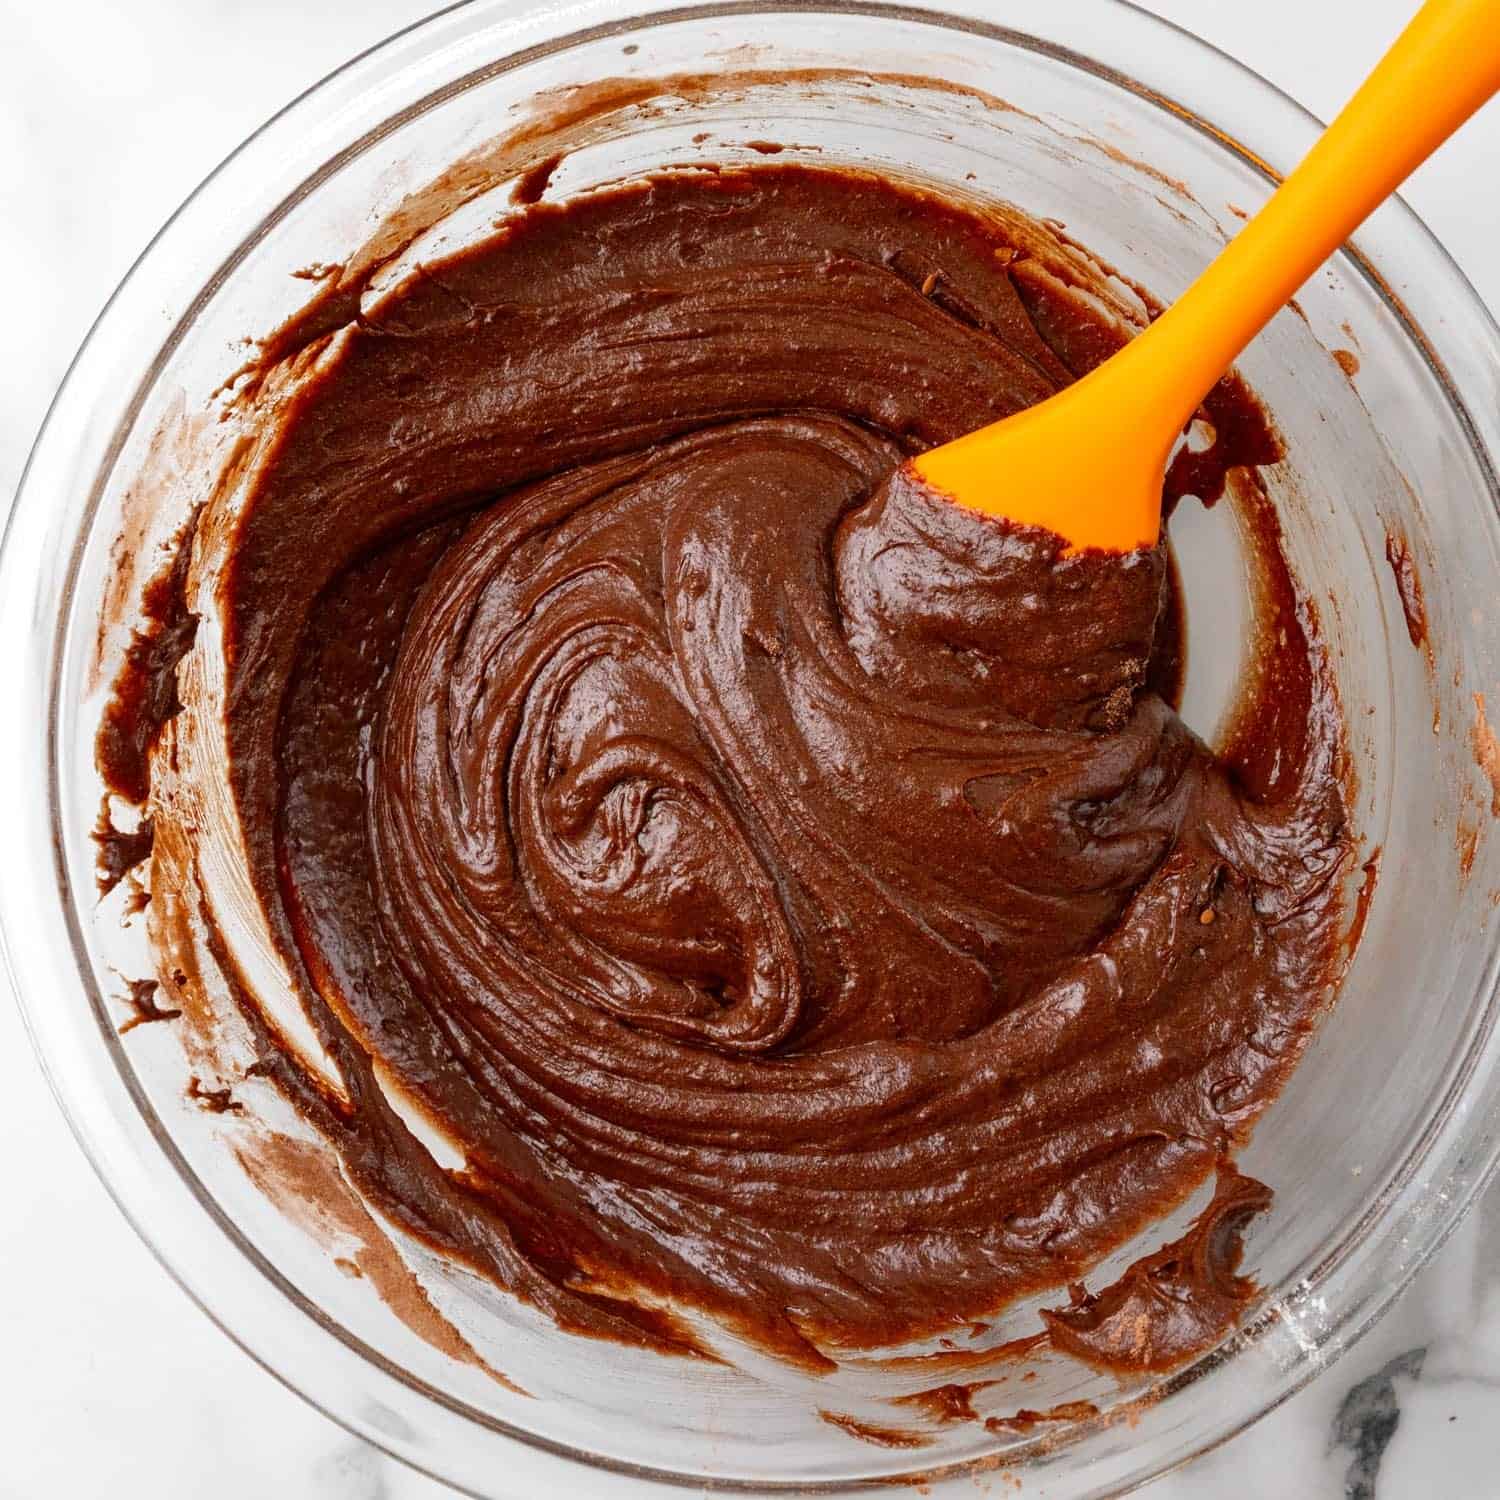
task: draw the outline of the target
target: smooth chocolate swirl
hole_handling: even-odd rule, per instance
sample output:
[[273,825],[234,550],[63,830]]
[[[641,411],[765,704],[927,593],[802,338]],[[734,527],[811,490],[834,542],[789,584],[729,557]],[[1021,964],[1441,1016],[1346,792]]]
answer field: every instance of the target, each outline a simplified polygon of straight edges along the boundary
[[[864,175],[770,167],[630,185],[561,208],[532,204],[490,242],[434,267],[332,338],[282,422],[227,559],[229,730],[234,788],[260,894],[354,1096],[332,1106],[265,1033],[266,1064],[340,1144],[352,1174],[397,1217],[580,1326],[628,1338],[678,1337],[629,1303],[633,1286],[699,1305],[799,1358],[815,1343],[864,1346],[978,1317],[1028,1289],[1067,1282],[1179,1199],[1246,1135],[1293,1063],[1330,979],[1343,822],[1334,718],[1306,634],[1281,632],[1275,793],[1243,786],[1147,683],[1166,555],[1060,558],[1048,537],[1009,530],[890,477],[906,454],[1038,400],[1074,374],[1067,355],[1110,346],[1099,319],[979,214]],[[379,1099],[377,1063],[464,1144],[466,1171],[440,1171]]]

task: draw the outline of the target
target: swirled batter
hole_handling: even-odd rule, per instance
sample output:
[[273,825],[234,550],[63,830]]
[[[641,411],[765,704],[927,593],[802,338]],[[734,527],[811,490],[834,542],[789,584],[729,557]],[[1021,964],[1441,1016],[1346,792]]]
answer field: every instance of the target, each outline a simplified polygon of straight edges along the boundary
[[[258,895],[348,1093],[334,1098],[265,1027],[262,1063],[338,1146],[349,1173],[388,1215],[545,1307],[566,1326],[666,1345],[690,1342],[670,1304],[700,1307],[795,1360],[930,1333],[988,1314],[1019,1294],[1069,1282],[1191,1191],[1244,1140],[1294,1062],[1330,986],[1345,835],[1337,718],[1278,553],[1264,547],[1274,630],[1233,747],[1216,758],[1171,707],[1156,630],[1168,597],[1166,553],[1061,558],[1048,536],[1010,530],[890,478],[904,456],[1036,402],[1109,351],[1119,335],[985,215],[864,174],[770,167],[656,179],[521,213],[488,242],[425,270],[364,318],[322,310],[297,358],[308,366],[232,534],[223,570],[231,782]],[[1276,450],[1252,402],[1223,387],[1215,453],[1188,455],[1176,488]],[[462,1170],[440,1168],[387,1101],[395,1087],[463,1146]],[[1235,1300],[1227,1310],[1174,1318],[1150,1357],[1168,1365],[1233,1319]],[[1174,1262],[1174,1303],[1192,1297],[1191,1276]]]

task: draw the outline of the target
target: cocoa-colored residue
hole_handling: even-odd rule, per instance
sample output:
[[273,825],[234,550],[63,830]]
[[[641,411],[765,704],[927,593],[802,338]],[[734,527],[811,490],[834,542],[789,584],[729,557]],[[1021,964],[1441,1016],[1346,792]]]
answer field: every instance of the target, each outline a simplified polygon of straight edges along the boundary
[[1500,741],[1487,719],[1485,694],[1476,691],[1473,695],[1476,717],[1471,730],[1471,740],[1476,762],[1490,784],[1491,792],[1491,814],[1500,819]]
[[1131,1265],[1113,1285],[1096,1294],[1075,1293],[1073,1305],[1041,1312],[1055,1347],[1094,1367],[1115,1372],[1142,1373],[1167,1371],[1183,1364],[1184,1354],[1205,1352],[1234,1327],[1257,1290],[1254,1281],[1237,1273],[1243,1250],[1243,1233],[1250,1219],[1270,1207],[1271,1189],[1224,1162],[1219,1168],[1215,1196],[1183,1236]]
[[131,1007],[133,1014],[119,1028],[119,1034],[123,1035],[144,1024],[175,1019],[181,1015],[180,1009],[163,1007],[157,999],[158,983],[156,979],[143,979],[128,982],[128,994],[123,997]]
[[137,915],[146,909],[150,901],[150,889],[141,878],[138,870],[132,870],[127,877],[126,892],[122,909],[122,918],[128,919]]
[[929,1446],[932,1440],[928,1435],[900,1428],[893,1428],[867,1422],[848,1414],[819,1409],[818,1415],[825,1422],[841,1429],[853,1437],[880,1447],[900,1449],[911,1449]]
[[1022,1409],[1009,1416],[990,1417],[984,1423],[986,1430],[996,1433],[1007,1432],[1027,1433],[1044,1424],[1079,1421],[1098,1416],[1100,1408],[1085,1399],[1060,1403],[1044,1410]]
[[1477,853],[1480,836],[1482,832],[1482,824],[1476,819],[1461,814],[1457,824],[1457,842],[1460,870],[1460,886],[1466,885],[1470,876]]
[[1351,960],[1358,947],[1366,924],[1378,881],[1379,867],[1382,850],[1377,846],[1361,866],[1361,882],[1355,897],[1354,910],[1344,942],[1345,950]]
[[1415,648],[1424,648],[1427,638],[1427,623],[1424,593],[1408,539],[1399,531],[1389,531],[1386,536],[1385,555],[1393,574],[1410,641]]
[[994,1346],[959,1348],[950,1340],[941,1340],[941,1351],[924,1354],[880,1357],[863,1363],[895,1375],[931,1378],[936,1384],[945,1376],[973,1374],[973,1389],[982,1383],[974,1372],[981,1372],[995,1384],[1009,1380],[1009,1375],[992,1376],[990,1372],[1002,1365],[1015,1366],[1023,1364],[1050,1347],[1050,1338],[1044,1330]]
[[1351,379],[1360,372],[1361,364],[1358,355],[1351,350],[1343,348],[1335,348],[1331,352],[1335,361],[1346,376]]
[[100,897],[108,895],[128,873],[146,860],[151,852],[154,836],[153,822],[149,817],[142,818],[134,830],[122,830],[114,823],[109,796],[103,798],[92,836],[96,845],[96,883]]
[[518,205],[529,205],[538,202],[544,194],[553,176],[563,160],[561,153],[548,156],[529,167],[518,176],[511,190],[511,201]]
[[913,1407],[937,1421],[945,1424],[963,1421],[977,1422],[981,1418],[972,1403],[975,1393],[999,1383],[994,1380],[982,1380],[964,1383],[951,1382],[897,1399],[893,1404]]
[[244,1106],[233,1098],[231,1090],[226,1086],[212,1088],[205,1085],[195,1074],[189,1077],[186,1093],[188,1097],[196,1102],[206,1111],[217,1114],[233,1113],[241,1115],[244,1111]]
[[1089,136],[1081,138],[1089,145],[1113,161],[1143,173],[1171,191],[1176,197],[1193,202],[1197,201],[1184,180],[1170,176],[1154,165],[1096,136]]
[[[135,630],[122,667],[115,677],[96,741],[96,764],[109,789],[130,803],[145,804],[149,788],[148,757],[165,723],[182,709],[177,690],[177,667],[192,645],[198,621],[186,606],[186,583],[198,513],[194,514],[183,530],[169,563],[148,583],[141,598],[141,625]],[[101,882],[103,878],[103,848],[101,844]]]
[[359,1246],[353,1253],[336,1256],[336,1263],[345,1276],[368,1279],[386,1306],[417,1337],[455,1360],[476,1367],[519,1396],[530,1394],[488,1363],[438,1309],[390,1239],[343,1178],[332,1151],[282,1134],[256,1134],[236,1144],[236,1156],[253,1182],[295,1223],[328,1248],[351,1239]]
[[1234,468],[1275,464],[1284,456],[1284,444],[1262,408],[1251,398],[1238,376],[1232,374],[1221,380],[1205,399],[1203,409],[1214,436],[1208,447],[1198,451],[1182,446],[1169,466],[1164,497],[1164,512],[1169,515],[1180,497],[1191,495],[1210,506],[1223,496],[1229,474]]

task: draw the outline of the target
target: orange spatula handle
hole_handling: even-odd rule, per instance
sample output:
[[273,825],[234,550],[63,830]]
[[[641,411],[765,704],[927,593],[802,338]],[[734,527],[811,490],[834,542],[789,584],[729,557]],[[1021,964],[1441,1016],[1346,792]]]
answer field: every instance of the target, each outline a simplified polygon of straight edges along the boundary
[[[1254,336],[1349,235],[1421,163],[1500,88],[1500,0],[1429,0],[1296,170],[1183,297],[1105,368],[1125,387],[1133,388],[1142,420],[1162,421],[1175,433]],[[1489,192],[1500,186],[1499,177],[1474,189]]]
[[[1033,407],[911,459],[910,468],[929,487],[976,510],[1059,534],[1069,552],[1090,549],[1124,552],[1157,544],[1163,474],[1173,442],[1204,397],[1260,329],[1385,197],[1500,87],[1500,0],[1429,0],[1310,154],[1187,292],[1145,331],[1081,380]],[[1495,183],[1485,181],[1475,191],[1494,191]]]

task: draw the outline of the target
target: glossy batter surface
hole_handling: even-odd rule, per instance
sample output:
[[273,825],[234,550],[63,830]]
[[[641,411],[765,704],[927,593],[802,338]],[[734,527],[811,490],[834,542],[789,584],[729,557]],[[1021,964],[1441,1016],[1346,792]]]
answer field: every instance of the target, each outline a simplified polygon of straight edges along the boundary
[[[1285,606],[1232,755],[1217,761],[1159,694],[1166,554],[1059,559],[1053,546],[889,479],[903,457],[1038,400],[1107,352],[1117,336],[984,216],[863,175],[767,167],[639,183],[560,207],[536,203],[489,243],[429,269],[370,316],[318,334],[317,366],[288,405],[225,564],[231,777],[257,890],[350,1096],[331,1098],[265,1028],[262,1062],[341,1149],[349,1173],[391,1216],[582,1329],[660,1344],[692,1342],[660,1299],[702,1308],[794,1359],[946,1329],[1036,1288],[1067,1283],[1182,1197],[1235,1149],[1284,1079],[1329,991],[1345,838],[1336,719],[1296,602]],[[1219,466],[1275,452],[1258,414],[1221,391]],[[462,1145],[464,1170],[439,1168],[386,1101],[395,1086]],[[1175,1317],[1151,1355],[1169,1365],[1233,1319],[1230,1309]],[[1293,598],[1279,555],[1267,544],[1268,597]],[[1192,1275],[1174,1264],[1174,1305],[1194,1297]]]

